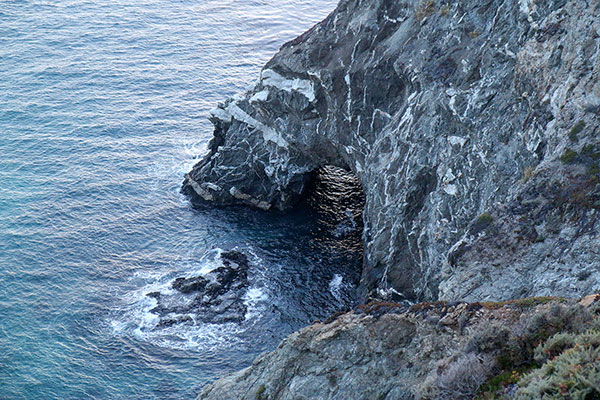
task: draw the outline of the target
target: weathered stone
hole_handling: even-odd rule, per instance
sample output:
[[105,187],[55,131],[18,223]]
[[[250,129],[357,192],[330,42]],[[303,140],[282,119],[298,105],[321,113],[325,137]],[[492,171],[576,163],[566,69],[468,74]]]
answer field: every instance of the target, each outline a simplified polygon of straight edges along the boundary
[[189,293],[201,291],[205,288],[209,281],[205,278],[200,276],[201,277],[186,278],[180,277],[182,278],[177,278],[172,282],[172,287],[182,293]]
[[600,294],[592,294],[594,295],[589,295],[580,300],[578,304],[583,305],[581,306],[587,307],[597,302],[600,302]]
[[263,209],[291,207],[304,191],[313,170],[326,164],[350,169],[359,179],[365,193],[364,228],[365,255],[361,285],[365,294],[413,299],[506,299],[530,295],[580,296],[600,287],[600,243],[598,221],[600,205],[598,128],[600,3],[559,0],[542,1],[467,0],[458,2],[375,0],[343,0],[328,18],[285,46],[267,63],[255,88],[244,95],[219,105],[210,118],[216,127],[207,155],[186,177],[183,190],[196,201],[210,201],[219,204],[245,204]]

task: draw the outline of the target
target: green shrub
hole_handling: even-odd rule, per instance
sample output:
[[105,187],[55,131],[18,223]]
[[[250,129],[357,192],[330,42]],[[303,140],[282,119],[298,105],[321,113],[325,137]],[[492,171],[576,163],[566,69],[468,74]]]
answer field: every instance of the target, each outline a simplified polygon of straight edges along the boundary
[[533,344],[533,348],[555,334],[565,332],[580,332],[588,328],[593,316],[585,309],[578,305],[553,304],[547,311],[535,314],[527,322],[524,327],[524,332],[520,335],[528,340],[527,341]]
[[477,223],[492,223],[494,219],[489,213],[482,213],[477,219]]
[[471,225],[469,230],[469,234],[474,235],[488,228],[494,221],[494,219],[492,215],[486,212],[477,217]]
[[587,145],[582,148],[581,154],[592,159],[593,160],[597,161],[600,157],[600,150],[599,152],[597,146],[593,145],[589,144],[591,145]]
[[418,390],[417,398],[424,400],[462,400],[473,399],[481,385],[487,381],[494,365],[494,358],[488,354],[476,354],[471,352],[462,355],[455,359],[444,368],[441,372],[437,370],[429,374]]
[[265,393],[266,389],[265,385],[261,385],[258,389],[256,393],[256,400],[268,400],[269,396],[269,395]]
[[567,333],[560,333],[555,335],[549,339],[543,344],[538,346],[535,350],[535,360],[541,364],[553,359],[558,356],[566,350],[574,347],[578,345],[600,346],[600,333],[596,330],[591,330],[581,334]]
[[566,164],[570,164],[574,163],[577,158],[578,154],[574,151],[570,149],[567,149],[563,155],[560,158],[561,161]]
[[466,344],[465,351],[470,352],[475,352],[479,353],[486,352],[491,352],[502,348],[506,345],[511,331],[507,327],[497,323],[491,323],[479,331],[474,333]]
[[577,135],[584,129],[586,124],[583,120],[580,120],[577,124],[573,126],[569,133],[569,137],[571,141],[577,141]]
[[[566,350],[583,345],[586,346],[599,345],[600,320],[594,316],[595,310],[572,304],[562,304],[566,299],[554,298],[557,303],[544,310],[523,316],[520,322],[511,328],[507,337],[505,332],[495,337],[493,333],[499,325],[491,325],[489,331],[485,328],[479,335],[475,335],[467,347],[477,351],[495,351],[497,370],[496,374],[480,387],[477,399],[481,400],[502,399],[509,398],[504,395],[506,388],[515,387],[516,381],[520,384],[531,376],[544,368],[553,358],[562,354]],[[512,305],[519,303],[524,304],[542,304],[553,298],[539,298],[523,299],[490,304],[494,306],[497,304]],[[585,397],[546,397],[535,391],[526,391],[520,399],[585,399]],[[596,399],[589,396],[588,400]],[[600,358],[596,361],[600,364]],[[537,374],[534,380],[539,378]]]
[[515,385],[523,376],[525,374],[531,371],[535,366],[524,366],[506,370],[490,379],[486,384],[481,387],[477,399],[485,400],[490,399],[498,399],[498,394],[504,392],[504,389],[510,385]]
[[[515,396],[515,400],[536,399],[574,399],[591,400],[600,398],[600,333],[596,331],[590,331],[579,335],[570,335],[560,334],[555,336],[544,345],[536,348],[536,356],[547,360],[542,367],[533,371],[522,378],[519,382],[519,388]],[[556,352],[559,354],[551,359],[547,358]]]

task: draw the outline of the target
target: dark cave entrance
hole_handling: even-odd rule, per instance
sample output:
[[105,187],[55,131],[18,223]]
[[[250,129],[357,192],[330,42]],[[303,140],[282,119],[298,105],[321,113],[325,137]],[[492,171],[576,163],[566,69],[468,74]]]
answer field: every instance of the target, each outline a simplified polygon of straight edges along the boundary
[[364,225],[362,215],[365,203],[365,196],[358,177],[351,172],[337,166],[327,165],[314,171],[311,181],[306,192],[305,203],[316,217],[316,231],[313,236],[315,245],[328,251],[328,263],[336,263],[344,266],[354,285],[358,287],[362,271],[363,253],[364,253],[362,235]]
[[363,224],[362,213],[365,203],[365,196],[359,179],[351,172],[336,166],[327,165],[314,171],[311,183],[307,189],[307,195],[306,200],[308,205],[317,212],[321,228],[325,231],[330,231],[336,238],[341,238],[357,230],[362,233]]

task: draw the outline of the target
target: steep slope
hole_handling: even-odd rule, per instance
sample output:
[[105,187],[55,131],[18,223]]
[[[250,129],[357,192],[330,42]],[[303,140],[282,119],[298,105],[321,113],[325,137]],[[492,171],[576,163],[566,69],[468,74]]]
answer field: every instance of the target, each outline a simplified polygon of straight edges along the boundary
[[574,297],[600,288],[600,245],[598,219],[600,204],[600,146],[597,134],[600,105],[599,53],[600,1],[465,0],[460,2],[375,0],[343,0],[328,18],[285,46],[266,65],[254,90],[221,104],[211,115],[216,130],[207,155],[186,177],[183,190],[196,201],[208,201],[219,205],[246,204],[264,209],[291,207],[305,189],[312,170],[325,165],[336,165],[352,171],[358,177],[365,193],[364,228],[365,257],[361,283],[366,295],[405,297],[412,300],[434,299],[463,300],[502,299],[549,294]]

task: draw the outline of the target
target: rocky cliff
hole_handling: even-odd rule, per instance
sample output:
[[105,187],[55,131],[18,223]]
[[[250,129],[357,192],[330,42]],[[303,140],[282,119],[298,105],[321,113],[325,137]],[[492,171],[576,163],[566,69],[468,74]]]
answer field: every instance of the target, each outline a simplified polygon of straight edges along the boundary
[[219,205],[245,204],[264,209],[287,209],[303,194],[313,171],[325,165],[335,165],[353,172],[359,179],[367,199],[363,214],[365,254],[361,284],[365,294],[382,297],[393,295],[411,300],[461,300],[506,299],[534,295],[580,296],[600,287],[600,244],[598,218],[600,207],[600,143],[598,136],[600,105],[600,2],[596,0],[467,0],[457,1],[341,0],[335,11],[315,27],[287,44],[266,64],[254,89],[217,107],[210,117],[216,129],[207,154],[186,177],[183,190],[196,201],[208,201]]
[[577,398],[600,398],[598,295],[579,304],[569,300],[545,297],[496,303],[483,301],[554,295],[573,299],[600,288],[600,141],[598,137],[600,106],[600,0],[471,0],[453,1],[341,0],[334,12],[321,23],[283,47],[264,68],[254,90],[220,104],[211,115],[216,130],[207,154],[186,177],[183,190],[196,202],[211,202],[218,205],[243,204],[263,209],[287,209],[303,196],[315,171],[330,164],[351,171],[360,181],[366,201],[363,213],[365,254],[361,281],[364,297],[443,301],[410,306],[393,303],[370,303],[342,316],[306,328],[290,336],[274,351],[259,357],[251,367],[209,385],[199,397],[203,399],[360,399]]
[[205,388],[199,398],[205,400],[239,399],[252,400],[280,399],[284,400],[317,399],[361,400],[436,399],[509,399],[600,399],[600,343],[599,296],[591,296],[577,304],[558,298],[532,298],[502,303],[424,303],[408,307],[390,303],[372,303],[332,320],[310,326],[290,336],[274,351],[260,356],[251,367],[226,377]]

